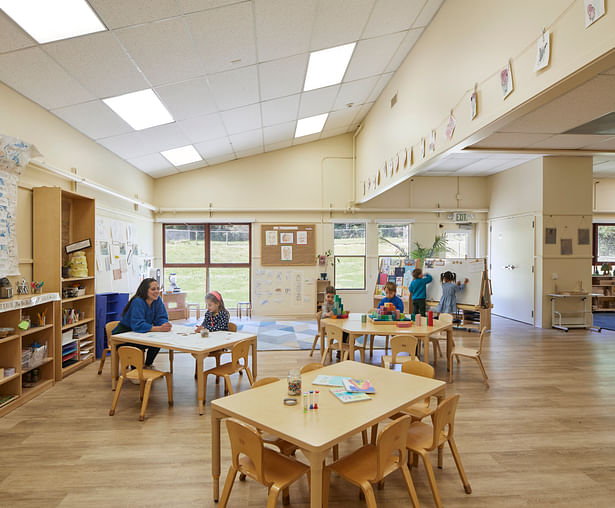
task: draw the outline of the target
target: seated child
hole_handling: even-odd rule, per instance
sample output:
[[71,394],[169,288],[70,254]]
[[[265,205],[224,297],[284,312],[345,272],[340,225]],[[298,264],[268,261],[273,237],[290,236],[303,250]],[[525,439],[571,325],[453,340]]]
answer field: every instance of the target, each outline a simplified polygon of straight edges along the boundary
[[229,313],[225,308],[223,300],[220,293],[217,291],[212,291],[206,295],[205,299],[207,307],[207,310],[201,325],[197,326],[196,332],[206,329],[211,332],[216,331],[228,331],[229,317],[230,317]]
[[322,319],[331,317],[333,314],[334,302],[336,291],[333,286],[327,286],[325,290],[325,299],[322,305],[321,316]]
[[463,283],[456,281],[456,274],[449,271],[447,271],[441,274],[442,292],[442,297],[436,309],[437,313],[448,313],[453,315],[457,313],[456,294],[464,290],[465,286],[470,280],[466,278]]
[[404,305],[403,301],[400,297],[396,295],[397,287],[395,283],[391,282],[387,282],[384,288],[386,297],[382,298],[378,305],[378,308],[383,307],[385,303],[390,303],[394,304],[395,308],[402,313],[404,312]]
[[412,271],[413,279],[408,288],[412,295],[413,309],[413,313],[424,315],[426,314],[426,285],[431,282],[432,278],[430,274],[423,275],[421,268],[417,268]]

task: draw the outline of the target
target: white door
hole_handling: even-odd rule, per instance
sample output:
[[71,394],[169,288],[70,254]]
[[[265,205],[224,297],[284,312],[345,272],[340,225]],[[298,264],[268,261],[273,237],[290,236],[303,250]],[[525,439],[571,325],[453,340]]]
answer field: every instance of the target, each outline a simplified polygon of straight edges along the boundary
[[525,216],[516,218],[495,219],[490,222],[490,272],[493,293],[492,297],[493,313],[500,316],[531,324],[534,324],[534,274],[533,270],[534,258],[534,216]]

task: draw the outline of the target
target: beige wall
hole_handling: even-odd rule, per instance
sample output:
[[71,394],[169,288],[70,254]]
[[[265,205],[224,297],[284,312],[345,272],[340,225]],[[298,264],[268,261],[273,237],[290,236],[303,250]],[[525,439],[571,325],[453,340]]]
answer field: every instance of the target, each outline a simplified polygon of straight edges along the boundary
[[[563,93],[563,89],[544,91],[615,47],[615,16],[605,16],[586,30],[583,21],[583,1],[578,0],[561,16],[570,3],[559,0],[518,0],[514,2],[495,2],[491,0],[450,0],[444,3],[436,16],[400,67],[370,111],[357,138],[357,187],[362,193],[362,181],[371,176],[399,151],[413,145],[415,164],[411,169],[401,170],[391,178],[383,178],[380,189],[359,198],[368,199],[385,187],[409,177],[431,159],[517,108],[511,117],[522,113],[518,107],[539,94],[542,102],[551,94]],[[551,62],[548,68],[538,73],[533,72],[535,56],[535,43],[545,26],[552,30]],[[502,101],[498,72],[512,58],[514,91]],[[419,160],[418,144],[421,138],[429,139],[431,129],[437,129],[436,151],[423,161]],[[470,119],[469,93],[478,82],[479,111],[475,120]],[[457,124],[452,142],[448,142],[444,134],[446,119],[453,109]],[[397,93],[397,104],[391,109],[390,98]]]

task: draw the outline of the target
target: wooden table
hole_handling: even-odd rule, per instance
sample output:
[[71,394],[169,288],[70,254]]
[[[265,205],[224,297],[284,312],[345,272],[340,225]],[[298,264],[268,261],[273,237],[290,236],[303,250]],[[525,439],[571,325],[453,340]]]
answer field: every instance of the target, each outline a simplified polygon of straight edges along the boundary
[[221,331],[210,332],[208,337],[202,338],[199,333],[194,333],[194,328],[175,324],[170,332],[157,332],[137,333],[132,331],[110,336],[109,342],[111,350],[112,368],[112,389],[115,389],[118,377],[119,365],[117,351],[117,345],[126,342],[130,342],[144,345],[164,348],[174,351],[190,353],[196,360],[199,412],[201,416],[204,412],[204,406],[205,390],[203,372],[204,359],[213,351],[230,348],[236,342],[247,339],[251,341],[252,377],[257,378],[257,336],[246,333]]
[[[322,480],[323,462],[331,448],[342,441],[369,428],[401,410],[406,406],[443,391],[446,385],[443,381],[406,374],[352,361],[344,361],[302,375],[303,390],[320,389],[319,410],[304,413],[301,401],[295,406],[285,406],[282,401],[287,396],[287,381],[283,380],[212,401],[211,405],[212,419],[212,468],[214,501],[218,501],[220,472],[220,426],[222,418],[233,417],[297,445],[309,460],[311,469],[311,508],[322,507]],[[328,387],[311,385],[313,380],[318,374],[335,375],[369,379],[377,391],[372,400],[344,404],[331,393]]]
[[[450,353],[453,343],[453,323],[444,324],[440,324],[438,320],[434,319],[434,327],[429,327],[425,325],[417,326],[413,325],[408,328],[402,328],[398,327],[394,324],[373,324],[369,320],[365,323],[361,323],[361,314],[357,313],[350,313],[348,319],[335,319],[327,318],[321,320],[321,327],[328,326],[334,326],[339,328],[348,333],[349,337],[350,353],[350,358],[354,360],[354,345],[356,338],[361,336],[376,335],[411,335],[424,342],[424,361],[429,362],[429,337],[442,331],[446,331],[447,337],[447,368],[450,368]],[[324,354],[323,343],[323,339],[321,334],[321,354]]]

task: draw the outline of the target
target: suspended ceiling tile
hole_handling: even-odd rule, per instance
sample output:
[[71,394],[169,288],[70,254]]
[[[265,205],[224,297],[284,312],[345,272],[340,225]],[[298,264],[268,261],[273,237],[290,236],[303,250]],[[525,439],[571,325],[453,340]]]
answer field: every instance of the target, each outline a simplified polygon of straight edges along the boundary
[[237,159],[237,158],[236,154],[232,153],[226,153],[228,154],[218,155],[220,156],[215,156],[209,159],[208,160],[209,165],[221,164],[227,162]]
[[190,13],[199,11],[203,10],[212,9],[223,6],[238,3],[249,3],[250,0],[178,0],[181,7],[184,13]]
[[153,127],[139,131],[141,137],[148,152],[159,152],[171,149],[185,146],[191,144],[189,139],[183,132],[175,122],[167,124]]
[[288,147],[292,142],[296,127],[296,121],[292,121],[276,125],[265,127],[263,130],[263,136],[265,145],[271,145],[276,143],[288,141]]
[[263,126],[270,126],[280,124],[289,121],[298,119],[297,118],[300,99],[300,94],[290,96],[261,103],[262,119]]
[[409,30],[404,37],[401,43],[388,64],[385,70],[388,72],[394,72],[401,64],[405,59],[423,32],[423,28]]
[[303,136],[298,138],[294,138],[292,144],[294,145],[298,145],[308,143],[320,139],[321,135],[320,131],[319,133],[311,134],[312,135]]
[[261,147],[250,148],[252,149],[241,150],[236,152],[237,158],[249,157],[263,153],[264,151],[263,145],[259,146]]
[[239,155],[239,153],[237,152],[258,148],[262,150],[263,142],[263,133],[262,129],[256,129],[254,130],[232,135],[229,136],[231,143],[235,152]]
[[187,136],[191,143],[196,143],[209,140],[216,139],[226,136],[226,129],[218,112],[210,115],[204,115],[184,120],[178,121],[177,123],[182,132]]
[[320,114],[329,112],[332,108],[341,85],[336,85],[301,93],[301,98],[299,112],[299,118],[304,118]]
[[0,53],[8,52],[28,47],[35,46],[36,42],[10,18],[1,11],[0,12]]
[[149,174],[153,172],[168,172],[167,174],[175,173],[177,171],[171,163],[159,153],[154,153],[143,156],[129,159],[128,160],[131,164],[141,170]]
[[148,24],[122,29],[115,32],[126,49],[149,80],[154,86],[166,84],[195,78],[203,74],[202,65],[195,51],[190,35],[182,18],[175,18]]
[[51,111],[57,116],[88,136],[93,139],[103,138],[134,131],[134,130],[100,100],[69,106]]
[[259,101],[257,70],[255,65],[220,73],[209,76],[209,83],[216,102],[220,110],[231,109],[237,107],[255,103]]
[[391,71],[390,73],[382,74],[378,76],[378,80],[376,84],[367,99],[367,102],[375,102],[379,97],[391,78],[393,74]]
[[208,166],[208,165],[207,161],[203,160],[199,160],[199,161],[178,166],[176,168],[178,172],[185,172],[206,167]]
[[350,82],[343,83],[340,87],[339,92],[332,108],[335,110],[346,108],[348,104],[357,105],[363,104],[367,99],[379,79],[379,76],[372,76],[372,77]]
[[583,147],[583,149],[596,150],[598,151],[603,150],[615,150],[615,137],[611,137],[601,142],[597,143],[593,143],[589,145]]
[[260,85],[261,100],[268,100],[295,94],[300,93],[303,89],[309,54],[302,54],[280,59],[270,61],[259,64],[258,69]]
[[347,128],[353,121],[358,111],[359,107],[353,107],[349,108],[345,108],[337,111],[330,112],[328,116],[327,120],[325,124],[324,130],[330,130],[342,128]]
[[359,41],[355,49],[344,78],[344,81],[352,81],[375,75],[382,74],[405,36],[405,31],[381,37]]
[[38,47],[34,47],[0,55],[0,80],[48,110],[93,100],[96,98]]
[[107,27],[114,29],[127,26],[140,24],[180,15],[181,13],[175,0],[157,0],[153,2],[150,0],[90,0],[91,5],[100,17]]
[[507,163],[500,159],[483,159],[471,163],[456,171],[457,174],[463,174],[467,175],[480,174],[485,171],[493,170],[503,166]]
[[577,134],[559,134],[551,137],[545,140],[532,145],[531,148],[572,149],[577,149],[589,145],[593,145],[605,141],[614,136],[609,136]]
[[133,63],[111,32],[101,32],[51,43],[41,47],[76,79],[82,83],[98,97],[103,98],[111,97],[148,88],[149,84]]
[[265,152],[269,152],[286,148],[292,146],[292,139],[282,141],[266,145],[265,146]]
[[372,103],[367,103],[360,105],[357,111],[357,113],[353,120],[353,123],[360,124],[364,119],[367,115],[371,109],[373,105],[373,101]]
[[180,120],[191,118],[216,112],[217,110],[212,94],[207,83],[206,78],[198,78],[179,83],[158,87],[155,90],[175,120]]
[[254,25],[252,6],[250,2],[243,2],[216,9],[199,12],[185,16],[198,52],[208,73],[213,73],[254,64],[256,60]]
[[151,153],[155,151],[147,149],[143,140],[140,136],[139,132],[134,131],[132,132],[97,140],[97,142],[124,159],[134,159]]
[[370,38],[401,31],[409,29],[416,20],[425,3],[425,0],[387,0],[377,2],[363,35],[364,38]]
[[[312,51],[333,47],[357,41],[360,37],[369,17],[375,2],[374,0],[319,0],[318,8],[311,38],[310,49]],[[343,18],[344,22],[340,23]]]
[[508,133],[496,132],[474,145],[474,147],[487,148],[525,148],[551,137],[551,134],[527,133],[518,132],[512,133]]
[[194,145],[196,149],[204,159],[206,159],[209,164],[218,157],[226,156],[230,155],[234,159],[234,152],[229,140],[228,137],[227,137],[201,142]]
[[146,173],[148,173],[153,179],[161,178],[179,173],[178,169],[174,167],[167,169],[156,170],[152,170]]
[[323,129],[322,135],[321,139],[332,137],[344,134],[350,132],[349,128],[348,127],[344,127],[342,128],[338,128],[327,130],[329,129]]
[[226,111],[221,113],[223,123],[226,127],[228,134],[234,134],[256,129],[261,127],[261,121],[260,108],[258,104],[248,106]]
[[446,170],[455,171],[470,165],[474,162],[469,159],[459,159],[447,158],[436,162],[434,166],[429,168],[429,172],[436,170],[440,170],[444,171]]
[[259,61],[266,61],[307,52],[310,46],[310,38],[318,4],[314,1],[296,0],[254,0],[256,23],[256,41]]
[[420,13],[418,17],[414,22],[413,27],[424,27],[428,25],[438,11],[444,0],[427,0],[426,4]]

